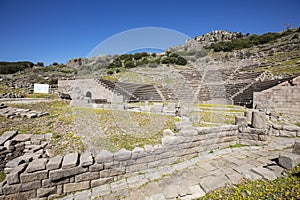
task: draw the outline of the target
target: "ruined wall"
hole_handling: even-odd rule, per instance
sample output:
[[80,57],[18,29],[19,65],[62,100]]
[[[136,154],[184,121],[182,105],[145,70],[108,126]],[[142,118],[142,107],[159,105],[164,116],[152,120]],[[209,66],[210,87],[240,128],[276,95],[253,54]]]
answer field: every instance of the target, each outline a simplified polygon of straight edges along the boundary
[[92,99],[107,99],[108,102],[123,102],[123,97],[122,95],[118,95],[112,91],[109,90],[100,84],[99,84],[93,79],[79,79],[75,80],[59,80],[58,83],[58,91],[64,93],[70,94],[73,100],[87,100],[86,93],[90,91],[92,95]]
[[[264,145],[270,136],[278,136],[291,137],[300,136],[300,128],[295,126],[280,126],[272,125],[272,129],[264,128],[250,128],[245,125],[246,117],[239,119],[239,125],[230,125],[218,127],[193,127],[189,122],[179,122],[175,123],[176,135],[170,130],[165,130],[162,143],[154,146],[147,145],[143,148],[137,147],[131,151],[122,149],[115,153],[104,150],[96,155],[92,155],[89,151],[81,154],[75,153],[71,153],[64,156],[57,156],[50,158],[39,153],[39,149],[44,145],[42,144],[29,152],[22,156],[10,161],[6,166],[5,171],[7,174],[6,180],[0,183],[0,199],[30,199],[35,198],[52,199],[65,194],[96,187],[111,183],[111,188],[99,191],[100,194],[107,194],[111,191],[117,190],[128,185],[134,187],[143,184],[144,179],[133,178],[139,174],[164,168],[165,167],[172,167],[172,164],[178,163],[195,157],[208,155],[212,150],[226,148],[232,145],[239,143],[250,145]],[[0,137],[3,144],[12,139],[10,137],[17,137],[14,132],[14,136],[6,135]]]
[[254,106],[259,109],[266,109],[275,111],[281,113],[296,113],[294,114],[300,113],[300,77],[298,77],[293,79],[291,83],[287,82],[285,82],[274,87],[263,91],[261,92],[254,92],[253,103]]
[[45,197],[52,198],[60,195],[101,185],[115,181],[125,177],[129,177],[135,173],[141,173],[146,170],[153,169],[192,158],[197,156],[201,153],[208,154],[212,149],[225,148],[238,142],[238,131],[237,126],[233,125],[220,127],[204,128],[193,128],[190,124],[178,123],[175,128],[180,131],[176,136],[171,133],[165,132],[165,136],[162,139],[162,144],[154,146],[147,145],[143,148],[138,147],[131,151],[123,149],[115,153],[110,152],[105,150],[97,155],[92,155],[88,152],[82,154],[74,153],[68,154],[64,156],[58,156],[51,158],[39,157],[28,163],[27,156],[23,156],[18,159],[19,165],[14,168],[8,173],[5,181],[1,183],[0,192],[0,199],[21,199],[40,198]]

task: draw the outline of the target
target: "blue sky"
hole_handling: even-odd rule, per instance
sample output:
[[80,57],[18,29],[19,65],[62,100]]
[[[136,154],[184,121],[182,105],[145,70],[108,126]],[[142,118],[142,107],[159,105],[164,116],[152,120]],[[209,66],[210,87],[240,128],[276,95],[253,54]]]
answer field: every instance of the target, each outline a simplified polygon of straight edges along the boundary
[[178,31],[191,37],[215,30],[224,29],[230,31],[261,34],[267,32],[274,32],[283,30],[285,23],[289,23],[294,27],[298,27],[300,23],[300,0],[229,0],[224,1],[210,0],[205,1],[197,0],[159,0],[144,1],[138,0],[113,1],[103,0],[35,0],[0,0],[0,61],[9,61],[29,60],[35,63],[39,61],[49,64],[55,62],[64,63],[71,58],[82,57],[87,57],[90,51],[94,49],[101,42],[114,35],[127,30],[144,27],[161,27]]

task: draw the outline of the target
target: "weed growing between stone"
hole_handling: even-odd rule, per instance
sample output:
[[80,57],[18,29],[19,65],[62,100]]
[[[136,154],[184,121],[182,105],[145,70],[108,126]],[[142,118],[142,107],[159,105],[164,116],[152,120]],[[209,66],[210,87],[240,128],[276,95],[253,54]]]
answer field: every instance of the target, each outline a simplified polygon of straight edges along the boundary
[[209,193],[198,200],[232,199],[249,199],[253,200],[260,199],[300,199],[300,165],[289,171],[287,177],[283,177],[276,179],[272,181],[268,180],[261,180],[251,181],[245,180],[240,184],[234,186],[236,187],[227,187],[219,189],[210,193]]

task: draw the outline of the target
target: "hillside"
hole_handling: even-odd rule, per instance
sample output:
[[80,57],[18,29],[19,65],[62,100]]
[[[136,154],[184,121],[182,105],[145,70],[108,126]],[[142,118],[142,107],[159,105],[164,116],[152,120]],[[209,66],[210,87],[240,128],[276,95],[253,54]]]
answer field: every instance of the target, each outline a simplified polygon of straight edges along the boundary
[[[58,79],[93,78],[102,77],[109,80],[157,85],[171,100],[175,100],[185,96],[201,101],[209,100],[211,96],[228,96],[228,94],[223,94],[226,89],[232,99],[240,90],[249,86],[243,82],[250,82],[256,80],[269,80],[292,77],[300,74],[300,47],[299,28],[296,28],[276,33],[267,33],[262,35],[250,34],[244,34],[237,32],[230,32],[222,30],[210,32],[203,35],[194,37],[181,46],[170,47],[165,52],[158,54],[141,52],[141,53],[118,55],[109,55],[90,58],[75,58],[68,61],[65,65],[56,63],[46,67],[28,62],[20,62],[12,63],[0,62],[1,78],[1,84],[13,87],[17,87],[32,89],[33,83],[47,83],[56,87]],[[217,94],[209,94],[211,90],[218,91]],[[220,83],[216,85],[208,84],[213,81]],[[191,93],[194,97],[189,97]]]

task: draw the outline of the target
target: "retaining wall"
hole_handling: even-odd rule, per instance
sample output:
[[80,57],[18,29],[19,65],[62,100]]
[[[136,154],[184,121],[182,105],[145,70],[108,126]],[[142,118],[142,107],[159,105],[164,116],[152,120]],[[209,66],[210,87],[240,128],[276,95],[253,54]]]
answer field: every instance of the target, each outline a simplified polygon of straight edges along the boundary
[[[131,151],[122,149],[115,153],[104,150],[96,155],[86,152],[81,154],[75,153],[71,153],[64,156],[56,156],[51,158],[38,154],[38,152],[32,151],[9,162],[6,166],[5,170],[7,174],[6,180],[0,183],[0,199],[30,199],[35,198],[50,199],[80,190],[83,190],[113,182],[111,190],[118,190],[126,186],[126,181],[115,182],[121,179],[133,177],[135,175],[162,167],[167,166],[202,155],[206,155],[212,150],[225,148],[238,143],[250,145],[261,145],[265,144],[270,136],[287,136],[289,137],[300,136],[300,128],[295,126],[278,126],[274,125],[269,129],[261,129],[245,127],[242,122],[242,126],[234,125],[207,128],[205,127],[192,127],[190,123],[186,122],[175,123],[176,135],[170,130],[164,130],[164,136],[161,144],[153,146],[147,145],[143,148],[137,147]],[[133,188],[135,180],[140,184],[139,180],[132,179],[131,184]],[[1,142],[7,139],[0,137]],[[14,168],[7,168],[13,164]]]
[[195,157],[202,153],[207,153],[213,149],[224,148],[237,143],[238,139],[238,127],[234,125],[220,127],[206,128],[194,128],[187,124],[180,123],[176,127],[179,131],[175,137],[171,131],[167,131],[162,139],[162,144],[154,146],[147,145],[143,148],[138,147],[131,151],[122,149],[114,154],[105,150],[94,156],[87,152],[82,154],[74,153],[68,154],[64,156],[58,156],[51,158],[37,158],[29,163],[25,155],[24,160],[18,159],[19,165],[8,173],[5,181],[1,183],[0,192],[0,199],[21,199],[40,198],[44,197],[51,198],[64,194],[86,189],[115,181],[125,177],[129,177],[136,173],[140,173],[146,170],[168,165]]
[[290,82],[285,82],[269,89],[259,92],[254,92],[253,103],[254,106],[259,109],[266,109],[271,110],[282,113],[287,113],[291,114],[292,113],[299,114],[300,112],[300,75],[299,77],[295,78]]

